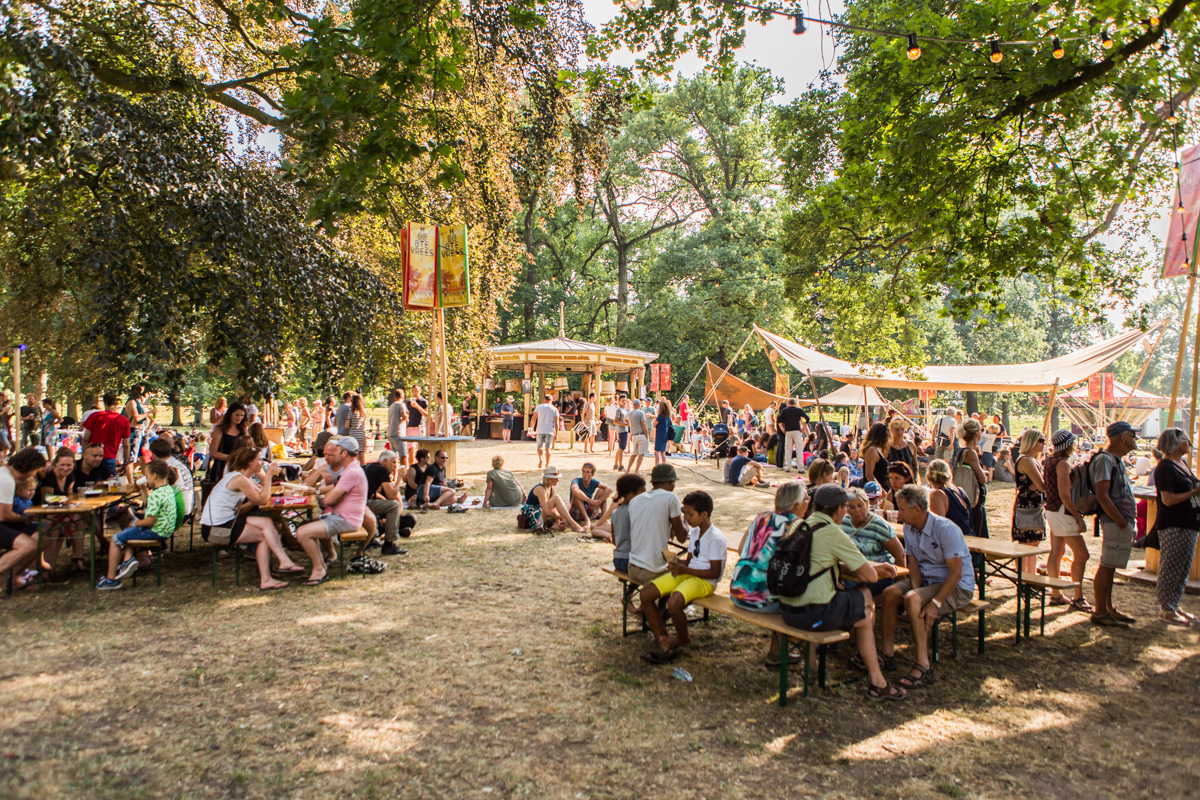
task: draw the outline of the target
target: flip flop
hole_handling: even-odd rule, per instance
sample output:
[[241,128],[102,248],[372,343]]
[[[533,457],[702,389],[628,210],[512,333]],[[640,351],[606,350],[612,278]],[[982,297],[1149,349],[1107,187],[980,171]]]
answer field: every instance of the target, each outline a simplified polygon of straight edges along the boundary
[[260,587],[259,590],[261,592],[266,592],[284,589],[289,588],[290,584],[286,582],[277,585],[266,587]]
[[656,665],[661,665],[670,663],[678,657],[679,653],[679,649],[674,649],[663,654],[661,651],[654,651],[642,654],[640,658],[649,663]]
[[330,576],[328,572],[320,578],[315,580],[311,579],[305,581],[302,585],[308,587],[315,587],[320,585],[329,580]]
[[280,576],[293,576],[303,574],[307,571],[298,565],[291,569],[277,569],[273,570],[273,574]]

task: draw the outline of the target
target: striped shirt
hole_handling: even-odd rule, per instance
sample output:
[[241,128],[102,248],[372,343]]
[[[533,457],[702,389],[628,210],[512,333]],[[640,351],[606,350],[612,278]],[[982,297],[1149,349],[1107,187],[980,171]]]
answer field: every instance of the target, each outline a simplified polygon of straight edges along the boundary
[[842,523],[843,529],[862,553],[867,560],[882,563],[895,563],[893,556],[885,549],[885,543],[890,540],[896,538],[896,533],[892,526],[879,516],[872,512],[864,525],[860,528],[856,528],[851,521],[851,517],[847,514]]

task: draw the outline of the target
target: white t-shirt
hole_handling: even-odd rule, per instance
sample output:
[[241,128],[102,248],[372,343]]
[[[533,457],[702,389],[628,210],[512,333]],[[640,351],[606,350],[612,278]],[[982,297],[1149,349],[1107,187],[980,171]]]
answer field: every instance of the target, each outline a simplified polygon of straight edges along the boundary
[[[699,570],[706,570],[715,565],[721,565],[722,571],[726,560],[727,550],[727,542],[722,532],[711,523],[702,538],[699,527],[692,527],[689,532],[688,552],[691,556],[688,563],[689,567]],[[719,572],[717,578],[705,579],[715,588],[720,578]]]
[[535,434],[555,434],[558,415],[558,410],[552,405],[544,403],[536,407],[535,412],[537,419],[535,430]]
[[661,489],[653,489],[634,498],[629,505],[631,546],[629,559],[630,563],[653,572],[663,572],[667,567],[661,551],[668,546],[672,528],[671,520],[681,516],[681,501],[674,493]]
[[948,437],[952,442],[955,437],[957,423],[955,417],[947,415],[943,415],[939,420],[937,430],[940,437]]
[[251,403],[245,406],[246,417],[257,417],[259,412],[255,404]]
[[605,415],[608,420],[615,420],[617,416],[617,406],[614,404],[609,404],[605,409]]
[[11,506],[15,497],[16,485],[16,480],[10,468],[6,466],[0,466],[0,504],[7,504]]
[[80,427],[92,414],[98,413],[99,409],[96,409],[92,408],[83,413],[79,420]]
[[775,409],[768,406],[764,413],[764,425],[768,427],[774,426],[776,414]]
[[183,493],[184,511],[186,515],[192,513],[195,501],[194,482],[192,474],[185,464],[173,455],[165,462],[178,471],[178,479],[174,487]]
[[1141,456],[1135,461],[1135,476],[1140,477],[1150,474],[1153,470],[1153,463],[1149,457]]

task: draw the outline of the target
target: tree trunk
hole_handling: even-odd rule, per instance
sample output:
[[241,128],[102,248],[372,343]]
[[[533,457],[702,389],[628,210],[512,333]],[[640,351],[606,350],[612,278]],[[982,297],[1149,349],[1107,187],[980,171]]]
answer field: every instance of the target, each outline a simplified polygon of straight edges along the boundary
[[73,396],[67,399],[67,415],[77,420],[79,419],[79,407],[77,401]]
[[978,400],[977,393],[973,391],[968,391],[964,393],[966,410],[965,411],[966,416],[970,416],[978,412]]
[[1011,436],[1010,410],[1009,401],[1005,399],[1002,403],[1002,423],[1004,428]]
[[181,417],[181,405],[178,398],[172,399],[172,422],[170,423],[172,427],[182,427],[184,424]]
[[523,313],[524,337],[527,342],[533,340],[535,333],[535,313],[536,293],[532,293],[533,288],[536,284],[536,256],[534,250],[534,226],[539,198],[535,195],[527,200],[524,222],[524,239],[527,256],[525,272],[525,278],[526,284],[531,293],[524,305]]

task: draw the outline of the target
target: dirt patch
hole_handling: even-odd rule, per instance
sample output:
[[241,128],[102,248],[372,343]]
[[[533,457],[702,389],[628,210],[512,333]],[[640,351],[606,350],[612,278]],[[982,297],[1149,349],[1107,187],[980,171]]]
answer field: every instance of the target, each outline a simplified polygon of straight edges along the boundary
[[[221,561],[217,589],[209,587],[209,550],[202,544],[188,554],[185,535],[165,564],[162,590],[145,577],[137,589],[99,595],[78,581],[0,600],[0,628],[8,645],[0,655],[0,794],[5,798],[98,797],[322,798],[327,797],[672,797],[987,798],[1200,797],[1195,741],[1200,733],[1200,634],[1158,624],[1153,589],[1124,583],[1116,588],[1118,603],[1143,620],[1129,632],[1095,628],[1081,614],[1048,608],[1046,638],[1013,646],[1013,589],[994,581],[986,658],[974,652],[975,621],[960,624],[960,659],[953,661],[946,646],[935,683],[900,705],[868,705],[861,680],[802,699],[796,687],[786,708],[776,706],[777,675],[762,666],[766,638],[748,626],[721,618],[693,628],[694,643],[679,663],[695,678],[689,685],[637,658],[648,646],[642,636],[620,637],[619,587],[598,568],[611,562],[606,546],[516,532],[513,511],[422,514],[407,555],[388,558],[388,572],[260,596],[251,582],[235,589],[231,564]],[[682,479],[676,491],[706,489],[716,498],[715,521],[734,542],[771,495],[723,486],[713,465],[674,461]],[[461,449],[460,477],[479,482],[501,452],[527,488],[536,480],[533,445],[476,443]],[[991,492],[992,536],[1007,536],[1011,489]],[[845,652],[830,657],[830,683],[856,680]],[[578,450],[556,452],[555,463],[572,478],[585,457]],[[596,454],[602,480],[614,482],[609,454]],[[906,640],[901,638],[899,661],[911,662]]]

